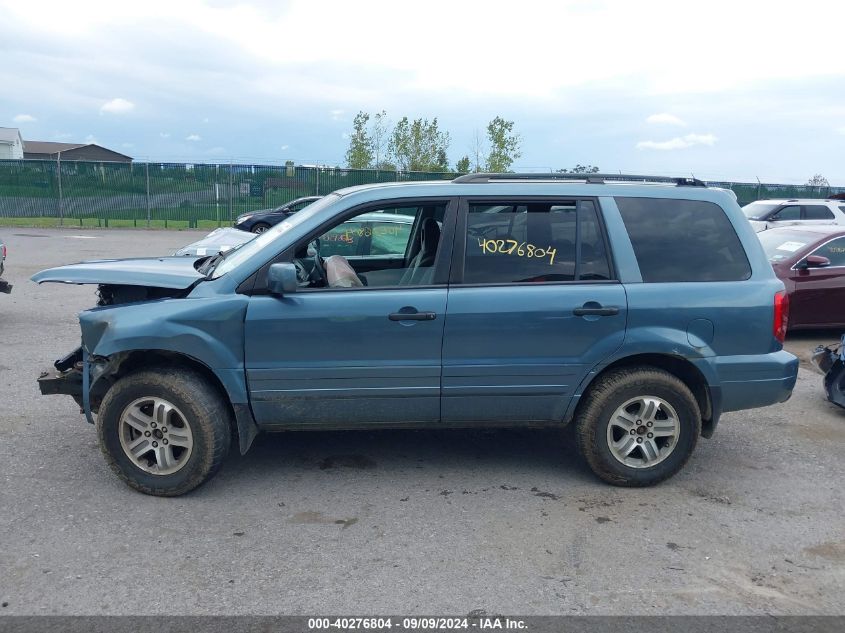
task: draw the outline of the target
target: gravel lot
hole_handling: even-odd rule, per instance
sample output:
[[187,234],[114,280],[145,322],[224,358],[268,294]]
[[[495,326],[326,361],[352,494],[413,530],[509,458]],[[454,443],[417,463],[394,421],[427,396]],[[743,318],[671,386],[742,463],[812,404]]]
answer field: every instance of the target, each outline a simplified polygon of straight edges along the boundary
[[[575,453],[571,431],[309,433],[261,436],[246,457],[232,456],[216,479],[185,498],[161,499],[134,493],[110,473],[97,448],[95,434],[67,396],[40,397],[35,381],[39,370],[78,345],[77,312],[94,304],[93,287],[32,284],[27,277],[42,268],[89,258],[166,254],[204,234],[196,232],[2,229],[9,249],[6,278],[15,285],[12,295],[0,295],[3,350],[0,360],[0,614],[399,614],[403,613],[622,614],[844,614],[845,599],[845,413],[824,401],[820,376],[802,368],[793,399],[776,407],[725,415],[713,440],[703,440],[683,473],[655,489],[625,490],[608,487],[594,478]],[[798,353],[837,336],[814,333],[793,338],[790,347]]]

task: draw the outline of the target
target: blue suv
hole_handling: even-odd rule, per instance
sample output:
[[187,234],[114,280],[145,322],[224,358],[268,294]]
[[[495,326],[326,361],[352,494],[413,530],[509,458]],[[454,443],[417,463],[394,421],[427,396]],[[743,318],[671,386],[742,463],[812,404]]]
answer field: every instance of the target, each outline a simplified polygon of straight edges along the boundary
[[796,381],[798,360],[782,348],[788,317],[788,300],[746,218],[732,196],[695,180],[593,175],[577,182],[569,175],[472,174],[447,182],[400,183],[353,187],[330,194],[238,248],[213,257],[176,257],[88,262],[39,272],[32,280],[98,285],[99,305],[80,314],[82,345],[39,378],[42,394],[71,394],[97,430],[100,445],[113,471],[135,489],[155,495],[181,495],[209,479],[222,464],[233,440],[244,454],[260,431],[402,428],[561,427],[574,422],[579,449],[597,476],[614,485],[652,486],[682,469],[701,436],[711,437],[722,413],[787,401]]

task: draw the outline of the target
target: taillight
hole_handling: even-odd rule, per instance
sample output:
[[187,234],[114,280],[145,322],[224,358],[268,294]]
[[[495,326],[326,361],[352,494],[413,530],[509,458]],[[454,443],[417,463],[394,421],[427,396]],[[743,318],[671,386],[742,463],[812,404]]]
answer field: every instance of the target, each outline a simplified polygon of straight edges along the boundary
[[784,342],[787,330],[789,311],[789,298],[784,289],[776,293],[774,297],[774,306],[773,333],[776,339],[782,343]]
[[4,244],[2,244],[2,258],[5,259],[7,254],[6,245]]

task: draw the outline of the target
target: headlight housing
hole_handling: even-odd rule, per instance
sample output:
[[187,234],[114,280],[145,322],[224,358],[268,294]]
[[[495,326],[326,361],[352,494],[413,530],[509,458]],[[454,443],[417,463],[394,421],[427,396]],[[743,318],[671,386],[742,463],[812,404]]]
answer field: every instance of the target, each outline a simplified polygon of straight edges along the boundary
[[238,216],[236,222],[237,223],[241,223],[248,220],[252,218],[254,214],[245,214],[247,215]]

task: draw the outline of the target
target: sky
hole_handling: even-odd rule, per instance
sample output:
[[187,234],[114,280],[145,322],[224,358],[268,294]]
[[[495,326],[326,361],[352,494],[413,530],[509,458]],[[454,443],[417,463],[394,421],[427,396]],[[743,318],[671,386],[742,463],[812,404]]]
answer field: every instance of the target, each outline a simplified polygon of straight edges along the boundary
[[24,140],[94,142],[145,161],[282,163],[342,165],[355,113],[386,111],[391,123],[403,117],[433,119],[451,135],[450,162],[473,152],[474,139],[496,115],[512,121],[521,137],[521,154],[512,167],[518,171],[545,171],[591,163],[606,172],[691,175],[704,179],[800,183],[820,172],[834,185],[845,186],[845,45],[840,26],[845,23],[845,2],[660,1],[452,2],[306,1],[153,0],[48,2],[36,0],[0,0],[0,126],[20,128]]

